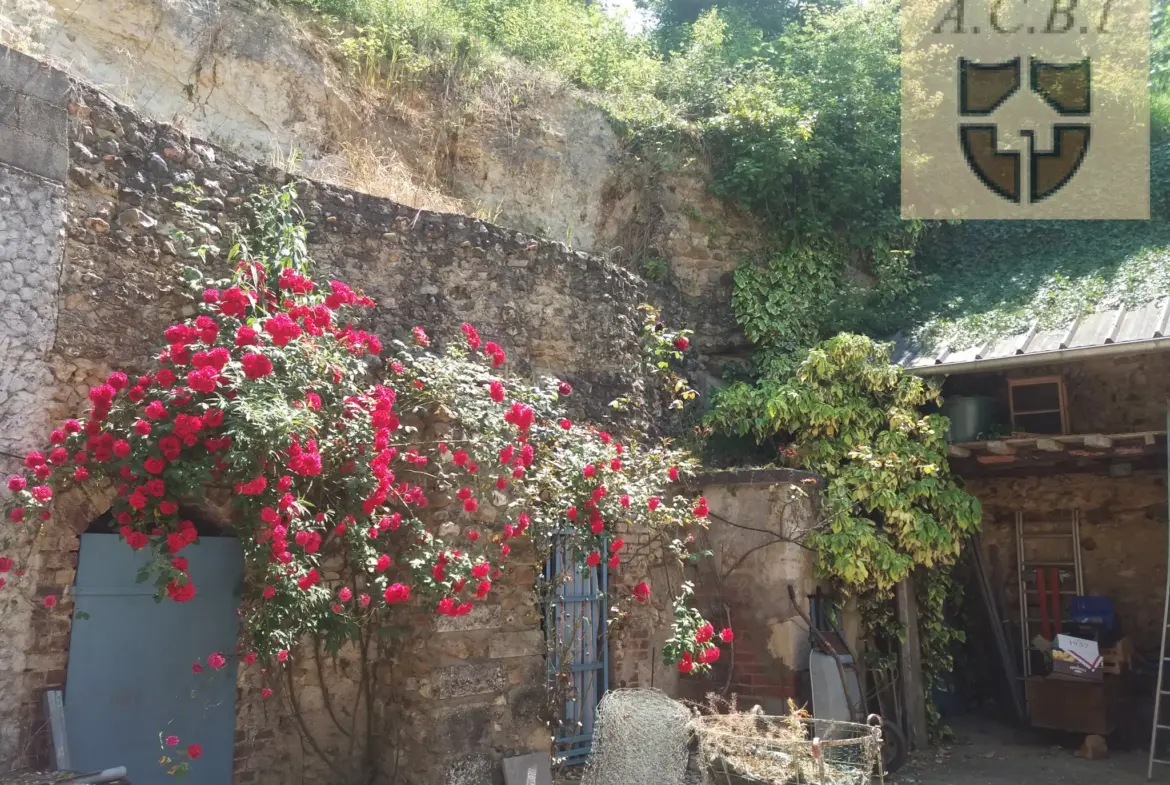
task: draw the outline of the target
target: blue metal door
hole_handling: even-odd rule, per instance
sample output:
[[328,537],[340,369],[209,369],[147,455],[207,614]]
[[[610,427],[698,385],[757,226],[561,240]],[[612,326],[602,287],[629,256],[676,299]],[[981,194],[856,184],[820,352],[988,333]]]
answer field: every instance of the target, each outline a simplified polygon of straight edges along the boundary
[[[200,744],[204,753],[192,765],[186,779],[193,785],[228,785],[232,778],[235,722],[237,607],[242,574],[242,553],[236,539],[206,537],[183,551],[198,593],[189,603],[155,602],[153,582],[135,583],[138,570],[148,562],[145,553],[132,551],[116,534],[82,534],[75,592],[75,618],[71,634],[65,697],[66,724],[72,767],[85,772],[126,765],[132,785],[174,785],[161,764],[160,734],[179,736],[181,750],[191,743]],[[220,651],[229,662],[222,670],[193,674],[192,664]]]
[[592,749],[596,709],[601,698],[608,689],[608,643],[606,617],[607,568],[604,562],[597,568],[578,567],[564,543],[557,543],[546,565],[546,577],[555,588],[546,614],[546,629],[552,640],[552,652],[548,659],[550,686],[554,693],[563,697],[563,725],[556,737],[554,754],[569,765],[584,764]]

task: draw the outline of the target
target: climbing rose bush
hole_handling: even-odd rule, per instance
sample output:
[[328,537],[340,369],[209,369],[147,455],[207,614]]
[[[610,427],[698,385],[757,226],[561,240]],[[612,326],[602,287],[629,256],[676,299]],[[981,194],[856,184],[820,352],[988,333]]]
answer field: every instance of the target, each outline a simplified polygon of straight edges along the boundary
[[[51,432],[47,448],[27,455],[24,474],[8,479],[7,531],[0,538],[1,574],[13,572],[16,543],[29,540],[48,520],[55,496],[75,486],[111,482],[117,491],[111,513],[127,548],[150,551],[159,598],[183,604],[200,594],[184,555],[200,541],[195,525],[181,514],[195,499],[229,497],[232,526],[246,557],[240,645],[235,655],[245,663],[281,664],[309,635],[335,650],[371,626],[389,624],[398,607],[421,602],[440,615],[463,616],[491,595],[518,538],[531,538],[541,554],[557,539],[585,566],[621,570],[627,549],[620,533],[630,526],[660,536],[680,561],[693,561],[691,529],[704,525],[707,503],[674,493],[675,484],[695,466],[690,458],[664,446],[639,443],[572,422],[563,406],[572,386],[556,379],[535,387],[505,376],[506,351],[464,323],[462,342],[436,354],[424,327],[414,328],[412,345],[384,343],[357,325],[375,302],[341,281],[314,282],[291,188],[256,198],[251,224],[228,255],[231,279],[210,281],[193,269],[184,274],[198,304],[196,316],[167,328],[153,372],[135,377],[116,371],[89,392],[90,413]],[[674,598],[674,633],[663,655],[682,672],[706,670],[733,633],[716,631],[690,604],[691,588],[685,582]],[[622,601],[647,602],[653,589],[640,580]],[[225,666],[225,655],[216,651],[203,660],[212,671]]]

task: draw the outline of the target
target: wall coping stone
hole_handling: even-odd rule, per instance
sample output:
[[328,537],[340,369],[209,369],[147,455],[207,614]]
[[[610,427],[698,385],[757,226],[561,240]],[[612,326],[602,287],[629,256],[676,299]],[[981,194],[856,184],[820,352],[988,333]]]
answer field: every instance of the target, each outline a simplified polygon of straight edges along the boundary
[[824,479],[819,474],[803,470],[787,468],[747,468],[720,470],[700,473],[687,483],[688,487],[696,489],[714,485],[727,486],[766,485],[815,483],[818,488],[824,486]]

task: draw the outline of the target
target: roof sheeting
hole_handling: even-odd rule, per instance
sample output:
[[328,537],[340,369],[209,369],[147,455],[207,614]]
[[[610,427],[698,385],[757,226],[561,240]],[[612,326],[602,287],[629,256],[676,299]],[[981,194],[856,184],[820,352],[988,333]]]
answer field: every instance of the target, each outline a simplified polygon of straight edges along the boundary
[[1105,351],[1114,346],[1119,353],[1170,348],[1170,340],[1166,334],[1170,317],[1170,296],[1132,309],[1122,307],[1085,315],[1062,327],[1040,330],[1035,324],[1027,331],[1009,336],[996,338],[984,344],[958,350],[924,347],[901,333],[894,338],[893,361],[907,369],[922,374],[988,370],[1008,365],[1031,365]]

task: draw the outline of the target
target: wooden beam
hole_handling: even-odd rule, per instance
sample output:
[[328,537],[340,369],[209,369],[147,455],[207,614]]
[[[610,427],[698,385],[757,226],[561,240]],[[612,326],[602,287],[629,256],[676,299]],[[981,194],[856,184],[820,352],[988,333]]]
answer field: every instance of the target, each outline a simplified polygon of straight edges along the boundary
[[1013,447],[1002,441],[988,441],[986,446],[989,452],[996,455],[1014,455],[1015,451]]
[[1083,437],[1083,442],[1086,447],[1101,449],[1108,449],[1112,447],[1114,441],[1110,438],[1105,436],[1094,434],[1090,434]]
[[1144,433],[1143,436],[1144,443],[1149,446],[1153,446],[1156,442],[1156,438],[1154,433]]
[[977,458],[978,462],[984,464],[995,464],[1012,463],[1016,461],[1016,455],[979,455]]
[[970,457],[971,453],[969,449],[950,444],[948,451],[949,456],[955,458],[966,458]]
[[1063,444],[1053,439],[1042,438],[1036,440],[1036,447],[1040,450],[1050,452],[1062,452],[1065,448]]
[[929,744],[927,727],[925,687],[921,669],[921,653],[918,629],[917,607],[912,575],[908,577],[896,586],[896,602],[898,619],[905,629],[906,633],[900,647],[899,668],[905,697],[907,738],[911,749],[925,749]]
[[45,711],[45,715],[48,719],[52,744],[52,755],[54,770],[59,771],[69,771],[71,766],[65,721],[65,714],[62,690],[47,690],[43,696]]

